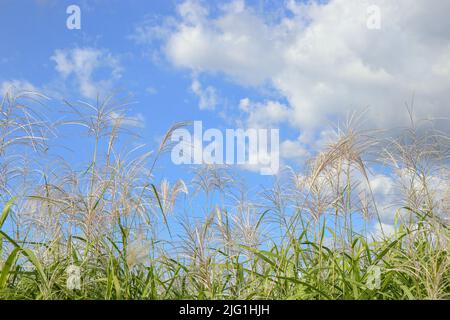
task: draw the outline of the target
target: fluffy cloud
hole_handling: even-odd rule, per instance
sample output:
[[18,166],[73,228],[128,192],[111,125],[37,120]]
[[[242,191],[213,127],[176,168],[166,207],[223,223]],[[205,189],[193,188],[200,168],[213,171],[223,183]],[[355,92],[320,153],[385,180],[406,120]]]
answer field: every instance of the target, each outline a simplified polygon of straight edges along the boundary
[[[76,48],[68,50],[56,50],[51,58],[56,64],[55,68],[64,79],[73,76],[76,84],[82,96],[89,98],[96,98],[98,93],[110,90],[114,82],[121,77],[122,69],[117,58],[107,51],[91,48]],[[100,71],[106,72],[107,76],[99,80],[94,80],[94,74]]]
[[[287,121],[295,127],[307,131],[320,130],[327,120],[345,116],[351,110],[361,110],[369,107],[367,125],[378,128],[390,127],[407,123],[408,119],[405,104],[415,95],[415,115],[421,118],[450,117],[450,110],[447,104],[450,97],[450,22],[447,15],[450,10],[450,2],[443,0],[430,3],[424,0],[415,1],[413,7],[408,0],[391,1],[387,0],[332,0],[325,4],[296,2],[291,0],[283,7],[284,14],[272,19],[241,1],[236,1],[220,8],[218,13],[210,14],[207,6],[198,1],[188,0],[178,7],[179,17],[172,32],[168,34],[165,49],[168,58],[175,65],[195,72],[222,73],[237,83],[247,86],[260,86],[268,83],[286,98],[289,104]],[[381,28],[373,30],[367,27],[369,5],[377,5],[381,13]],[[260,113],[266,113],[267,109],[261,108]],[[253,112],[250,117],[257,117]]]
[[[295,159],[307,155],[307,150],[318,150],[333,138],[329,124],[346,117],[352,112],[365,113],[364,129],[391,128],[409,124],[409,117],[405,104],[414,99],[414,113],[417,118],[450,118],[450,20],[447,16],[450,11],[450,1],[436,0],[431,4],[425,0],[416,0],[412,6],[410,0],[374,0],[286,1],[276,9],[265,12],[240,0],[216,7],[204,1],[187,0],[178,6],[178,17],[170,19],[169,29],[164,32],[164,51],[168,59],[174,66],[185,69],[197,75],[204,73],[221,76],[247,88],[271,87],[283,98],[283,103],[274,100],[258,102],[245,98],[240,101],[239,110],[244,116],[237,120],[245,127],[282,127],[288,125],[301,131],[298,139],[283,141],[280,145],[281,155],[287,159]],[[378,208],[384,224],[392,224],[394,215],[389,204],[395,203],[401,190],[392,177],[384,174],[375,174],[371,179],[371,186],[379,204]],[[372,5],[380,9],[380,29],[372,29],[367,27]],[[440,128],[448,131],[448,125]]]
[[281,143],[280,148],[280,153],[281,157],[299,162],[303,162],[306,158],[310,156],[310,154],[308,150],[304,149],[303,145],[298,141],[288,140],[286,140]]
[[423,178],[413,171],[405,169],[398,169],[393,175],[379,174],[370,175],[370,187],[376,202],[379,215],[382,222],[390,225],[394,224],[396,218],[401,219],[409,218],[411,212],[404,210],[396,211],[397,208],[408,207],[419,208],[426,203],[432,205],[433,214],[445,221],[449,220],[449,184],[448,173],[444,172],[429,176],[423,180]]
[[289,120],[289,116],[290,112],[288,107],[278,102],[274,101],[269,101],[262,103],[257,102],[253,102],[247,98],[245,98],[240,101],[239,106],[240,110],[244,112],[247,116],[245,126],[252,128],[271,128],[281,123]]
[[[263,103],[251,101],[249,98],[240,99],[239,108],[246,116],[244,121],[238,124],[248,128],[259,128],[268,129],[279,128],[279,125],[284,122],[289,121],[290,111],[287,106],[275,101],[267,101]],[[299,140],[285,140],[280,143],[280,157],[284,160],[292,160],[298,163],[302,163],[310,154],[299,136]]]
[[187,1],[180,5],[178,11],[181,18],[175,32],[170,34],[166,46],[166,52],[169,58],[175,65],[192,69],[199,72],[223,72],[243,84],[252,84],[256,85],[271,77],[281,65],[277,53],[278,48],[273,40],[271,27],[265,24],[261,19],[250,12],[242,5],[227,6],[225,14],[217,19],[208,19],[208,10],[197,1]]

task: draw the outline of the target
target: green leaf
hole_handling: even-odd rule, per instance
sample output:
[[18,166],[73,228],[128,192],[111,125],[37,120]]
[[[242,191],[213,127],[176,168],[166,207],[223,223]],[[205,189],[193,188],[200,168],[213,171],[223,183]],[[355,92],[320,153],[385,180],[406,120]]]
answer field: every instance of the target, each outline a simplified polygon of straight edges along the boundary
[[6,204],[4,208],[0,217],[0,229],[1,229],[8,216],[10,212],[11,206],[13,205],[15,198],[11,198]]
[[14,248],[5,262],[1,271],[0,278],[0,289],[6,288],[5,287],[7,283],[9,273],[11,269],[14,265],[18,254],[21,250],[20,248]]

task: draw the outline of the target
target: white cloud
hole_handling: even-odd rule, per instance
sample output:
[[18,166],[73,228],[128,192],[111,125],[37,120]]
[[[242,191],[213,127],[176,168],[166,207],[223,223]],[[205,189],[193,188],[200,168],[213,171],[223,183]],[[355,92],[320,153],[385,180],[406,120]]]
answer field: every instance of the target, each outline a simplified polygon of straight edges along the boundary
[[[450,10],[450,2],[443,0],[434,2],[431,6],[428,1],[420,0],[411,5],[409,0],[390,1],[386,0],[332,0],[325,4],[288,2],[284,9],[287,14],[279,19],[270,21],[251,7],[245,6],[243,1],[234,1],[213,16],[208,14],[208,9],[198,1],[186,1],[178,7],[179,17],[175,28],[168,37],[165,48],[168,59],[175,65],[197,72],[220,73],[245,86],[259,86],[268,82],[289,101],[289,116],[284,119],[297,128],[307,131],[321,130],[327,120],[345,116],[349,110],[361,110],[370,107],[367,113],[368,125],[379,128],[406,124],[409,119],[404,105],[415,93],[415,112],[417,117],[450,117],[450,110],[447,105],[450,97],[450,23],[447,14]],[[366,27],[368,5],[378,5],[381,11],[381,30],[371,30]],[[249,117],[258,117],[253,113],[249,113]],[[262,114],[268,110],[261,109]]]
[[289,140],[289,139],[284,141],[283,141],[280,146],[280,156],[285,159],[290,159],[300,163],[304,162],[305,159],[310,156],[310,153],[305,149],[303,144],[298,141]]
[[199,108],[202,110],[214,110],[218,102],[218,98],[215,87],[209,86],[205,87],[207,88],[203,88],[200,82],[196,79],[194,79],[191,84],[191,89],[194,94],[199,98]]
[[412,217],[417,218],[410,211],[405,209],[399,210],[399,208],[408,207],[419,208],[425,203],[431,201],[433,214],[439,217],[445,221],[449,220],[449,184],[448,173],[444,172],[436,172],[437,175],[431,175],[424,179],[412,170],[400,169],[390,175],[384,174],[374,174],[369,176],[371,190],[376,201],[379,216],[382,223],[388,225],[393,225],[397,218],[400,222],[407,221]]
[[240,100],[239,107],[242,111],[247,112],[249,111],[250,103],[250,102],[249,98],[244,98]]
[[179,14],[183,18],[186,23],[195,24],[199,23],[205,19],[208,14],[208,10],[202,5],[201,5],[200,1],[194,0],[186,0],[177,7],[177,10]]
[[180,5],[178,10],[181,18],[176,31],[170,35],[166,44],[166,52],[171,61],[177,66],[186,67],[200,72],[205,71],[219,71],[231,76],[235,80],[243,83],[258,84],[271,77],[279,66],[276,39],[272,38],[271,26],[265,25],[263,21],[243,8],[238,6],[225,6],[226,14],[214,20],[208,19],[208,10],[197,1],[187,1]]
[[160,25],[153,19],[148,19],[140,24],[136,26],[134,32],[128,38],[138,44],[150,44],[156,41],[163,39],[168,36],[169,25]]
[[[68,50],[55,50],[54,54],[51,58],[56,64],[55,68],[65,80],[70,76],[74,76],[75,81],[82,96],[89,98],[96,98],[97,94],[111,90],[113,83],[121,77],[122,68],[117,58],[107,51],[93,48],[77,48]],[[106,70],[107,74],[103,79],[98,80],[94,80],[94,74],[99,71],[103,71]]]
[[385,224],[393,224],[396,218],[396,208],[398,208],[399,202],[398,200],[399,196],[399,191],[396,185],[394,178],[384,174],[373,174],[369,179],[370,187],[377,205],[377,209],[379,216],[380,220]]
[[247,114],[246,126],[252,128],[272,128],[277,125],[281,123],[289,120],[290,111],[288,107],[276,101],[267,101],[263,103],[257,102],[252,102],[249,98],[245,98],[240,100],[239,107],[240,110]]
[[395,228],[393,224],[380,223],[376,222],[378,223],[374,224],[373,229],[371,232],[371,236],[376,240],[382,240],[386,238],[388,238],[395,234]]
[[28,81],[24,80],[19,80],[15,79],[13,80],[3,81],[0,85],[0,95],[3,96],[9,91],[12,90],[16,93],[27,91],[37,92],[38,90],[35,86]]

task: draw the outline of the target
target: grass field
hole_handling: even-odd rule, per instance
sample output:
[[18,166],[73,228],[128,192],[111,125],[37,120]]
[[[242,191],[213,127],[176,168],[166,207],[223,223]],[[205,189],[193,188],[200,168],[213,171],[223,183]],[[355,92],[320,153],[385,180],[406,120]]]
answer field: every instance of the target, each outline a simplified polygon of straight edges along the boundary
[[[34,106],[37,101],[45,103],[45,97],[35,93],[6,94],[2,101],[0,119],[0,193],[3,207],[0,218],[0,299],[446,299],[450,298],[449,221],[449,137],[426,122],[412,121],[410,127],[388,133],[368,132],[358,129],[358,119],[351,119],[336,131],[335,140],[316,152],[300,171],[294,168],[283,169],[270,188],[255,191],[244,186],[233,168],[209,166],[196,168],[190,181],[178,180],[170,183],[158,174],[158,162],[170,148],[170,136],[174,129],[188,124],[177,124],[167,132],[158,149],[151,153],[142,152],[134,158],[131,153],[120,154],[116,146],[125,132],[120,114],[125,104],[113,97],[95,105],[66,103],[73,118],[66,121],[75,124],[89,134],[91,143],[85,148],[92,151],[91,161],[82,167],[49,152],[52,137],[61,123],[50,123]],[[371,188],[372,170],[391,176],[395,186],[395,197],[389,205],[379,206]],[[396,221],[392,224],[385,224],[386,211]]]

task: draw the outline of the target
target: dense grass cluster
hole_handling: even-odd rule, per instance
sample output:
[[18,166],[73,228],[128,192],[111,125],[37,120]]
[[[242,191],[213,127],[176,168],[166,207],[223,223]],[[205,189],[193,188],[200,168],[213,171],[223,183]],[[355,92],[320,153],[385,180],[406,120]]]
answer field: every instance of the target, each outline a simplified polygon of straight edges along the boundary
[[[248,187],[232,168],[213,166],[194,168],[191,181],[178,180],[170,183],[158,175],[159,161],[169,149],[172,130],[189,123],[179,123],[168,131],[155,153],[138,150],[119,154],[120,137],[127,135],[125,109],[127,101],[109,97],[95,104],[66,102],[65,118],[56,122],[42,117],[47,97],[32,92],[9,93],[3,97],[0,108],[0,194],[3,208],[0,217],[0,299],[446,299],[450,298],[449,221],[449,136],[433,127],[430,121],[422,125],[412,120],[410,128],[388,132],[365,132],[358,129],[355,118],[336,130],[336,136],[306,163],[301,172],[285,167],[275,179],[271,188]],[[92,143],[83,151],[92,153],[91,161],[82,167],[52,152],[59,126],[77,125],[88,134]],[[371,186],[372,168],[387,173],[396,184],[391,204],[381,208]],[[383,222],[387,216],[395,217],[395,228]]]

